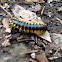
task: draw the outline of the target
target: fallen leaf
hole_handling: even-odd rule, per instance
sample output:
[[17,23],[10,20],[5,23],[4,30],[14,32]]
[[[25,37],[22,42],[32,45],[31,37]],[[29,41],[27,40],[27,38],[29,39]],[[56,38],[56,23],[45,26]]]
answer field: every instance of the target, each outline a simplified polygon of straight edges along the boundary
[[51,58],[47,58],[50,60],[56,59],[60,57],[49,57]]
[[1,45],[5,47],[8,46],[12,45],[10,44],[8,39],[4,41]]
[[5,32],[11,33],[11,28],[6,28]]
[[[38,23],[39,22],[40,23],[40,22],[43,23],[43,21],[41,20],[41,18],[39,17],[36,14],[37,13],[32,12],[23,8],[22,6],[19,5],[14,5],[12,8],[12,9],[11,9],[15,16],[18,17],[21,20],[21,18],[24,19],[24,21],[28,21],[29,22],[30,21],[30,22],[37,22]],[[22,20],[23,21],[23,20]]]
[[8,18],[4,18],[2,22],[3,23],[3,27],[6,28],[5,32],[11,33],[11,28],[9,28],[9,19]]
[[4,28],[8,28],[9,26],[9,22],[8,18],[4,18],[2,21],[3,25]]
[[33,5],[29,8],[28,9],[29,11],[33,11],[36,12],[41,10],[41,5],[40,4],[34,5],[36,6]]
[[50,42],[52,42],[51,39],[50,34],[47,30],[43,35],[37,35],[40,37]]
[[40,62],[48,62],[48,60],[44,52],[42,54],[36,55],[36,59]]

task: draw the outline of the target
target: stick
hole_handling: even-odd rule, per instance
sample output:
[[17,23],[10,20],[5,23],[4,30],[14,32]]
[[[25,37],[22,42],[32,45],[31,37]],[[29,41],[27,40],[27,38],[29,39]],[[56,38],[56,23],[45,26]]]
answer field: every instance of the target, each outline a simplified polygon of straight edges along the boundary
[[23,54],[27,54],[37,52],[40,50],[33,50],[31,51],[23,52]]
[[62,20],[61,20],[58,18],[55,19],[60,22],[62,25]]
[[41,12],[41,16],[43,14],[45,7],[46,6],[44,6]]
[[1,9],[3,9],[8,15],[9,13],[9,15],[12,19],[12,15],[7,11],[6,11],[2,5],[0,5]]

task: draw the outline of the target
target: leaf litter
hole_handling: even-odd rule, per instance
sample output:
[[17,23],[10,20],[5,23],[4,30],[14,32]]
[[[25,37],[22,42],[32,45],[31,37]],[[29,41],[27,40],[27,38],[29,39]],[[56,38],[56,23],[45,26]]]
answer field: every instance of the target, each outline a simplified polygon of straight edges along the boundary
[[[51,39],[52,37],[49,35],[52,34],[47,31],[44,33],[46,34],[40,35],[39,36],[37,32],[37,35],[25,34],[22,33],[18,34],[20,33],[16,34],[15,31],[11,31],[11,29],[9,27],[8,22],[8,18],[6,18],[2,17],[4,18],[2,22],[3,24],[4,29],[5,27],[5,32],[2,34],[5,35],[3,39],[2,35],[0,39],[3,41],[0,41],[2,43],[0,45],[5,47],[8,46],[10,47],[11,45],[12,40],[14,43],[14,40],[19,42],[23,41],[26,41],[24,43],[28,44],[27,47],[31,49],[25,52],[19,53],[22,54],[26,55],[26,54],[30,55],[30,53],[32,58],[30,58],[30,61],[35,62],[49,62],[49,60],[50,60],[54,61],[52,60],[60,57],[61,57],[59,53],[59,56],[56,56],[56,57],[52,55],[52,57],[47,55],[46,51],[45,53],[46,47],[47,45],[49,49],[50,48],[49,50],[52,51],[57,51],[58,54],[60,50],[56,48],[57,47],[53,44],[50,43],[53,43]],[[13,5],[11,9],[14,14],[14,17],[20,18],[18,19],[25,21],[23,20],[34,22],[40,22],[44,23],[40,17],[36,15],[38,14],[35,13],[30,11],[23,8],[22,6],[18,5]],[[42,15],[44,15],[45,7],[43,7],[42,13],[41,10],[39,10],[35,11],[35,8],[34,10],[35,12],[39,11],[40,11],[40,15],[44,16]],[[10,13],[3,8],[3,9],[6,13],[10,15],[11,18],[13,15],[10,11]],[[33,1],[38,4],[41,2],[32,0],[33,3]],[[9,8],[7,4],[6,3],[4,7]],[[25,5],[27,3],[28,5],[28,2],[25,1]],[[8,33],[10,34],[12,35],[8,35]],[[36,6],[33,7],[36,8]],[[17,44],[19,45],[21,43]],[[32,37],[33,35],[33,39]],[[15,34],[17,35],[14,35]],[[17,45],[16,46],[17,48]],[[16,50],[15,51],[16,53]],[[42,51],[44,52],[41,52]]]

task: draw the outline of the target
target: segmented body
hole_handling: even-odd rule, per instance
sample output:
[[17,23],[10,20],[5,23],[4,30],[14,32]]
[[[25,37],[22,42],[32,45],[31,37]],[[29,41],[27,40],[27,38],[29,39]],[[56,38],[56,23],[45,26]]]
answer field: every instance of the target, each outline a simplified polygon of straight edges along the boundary
[[13,19],[9,19],[9,23],[10,27],[11,27],[19,31],[20,32],[28,33],[41,34],[45,33],[46,29],[47,29],[47,25],[44,23],[33,23],[20,20],[12,18]]

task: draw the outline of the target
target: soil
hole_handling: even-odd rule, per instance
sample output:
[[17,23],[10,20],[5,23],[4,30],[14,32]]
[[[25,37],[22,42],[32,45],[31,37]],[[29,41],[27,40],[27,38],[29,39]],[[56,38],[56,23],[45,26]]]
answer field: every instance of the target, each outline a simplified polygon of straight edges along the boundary
[[[55,19],[58,18],[62,20],[62,12],[59,12],[57,11],[57,7],[61,7],[62,5],[60,1],[58,4],[57,2],[52,2],[51,4],[48,4],[47,3],[41,6],[43,8],[43,7],[45,5],[46,6],[44,10],[44,12],[42,16],[39,14],[40,13],[40,11],[38,11],[36,12],[38,16],[40,16],[43,22],[44,21],[48,25],[48,29],[47,29],[49,31],[49,33],[58,33],[62,35],[62,24],[60,22]],[[21,53],[29,50],[28,46],[25,43],[19,43],[14,40],[13,42],[12,41],[9,41],[12,42],[10,47],[2,47],[0,46],[0,62],[29,62],[29,58],[30,58],[29,55],[24,55],[24,56],[21,55]],[[54,59],[55,60],[49,61],[49,62],[62,62],[62,57],[57,59]],[[4,28],[0,28],[0,35],[3,35],[3,30],[4,30]],[[0,21],[0,25],[2,25],[2,20]],[[50,17],[48,13],[51,12]],[[0,9],[0,13],[3,13]],[[2,18],[2,16],[0,16],[0,20]],[[24,6],[24,7],[26,7]],[[29,7],[28,7],[29,8]],[[22,56],[22,57],[21,56]]]

